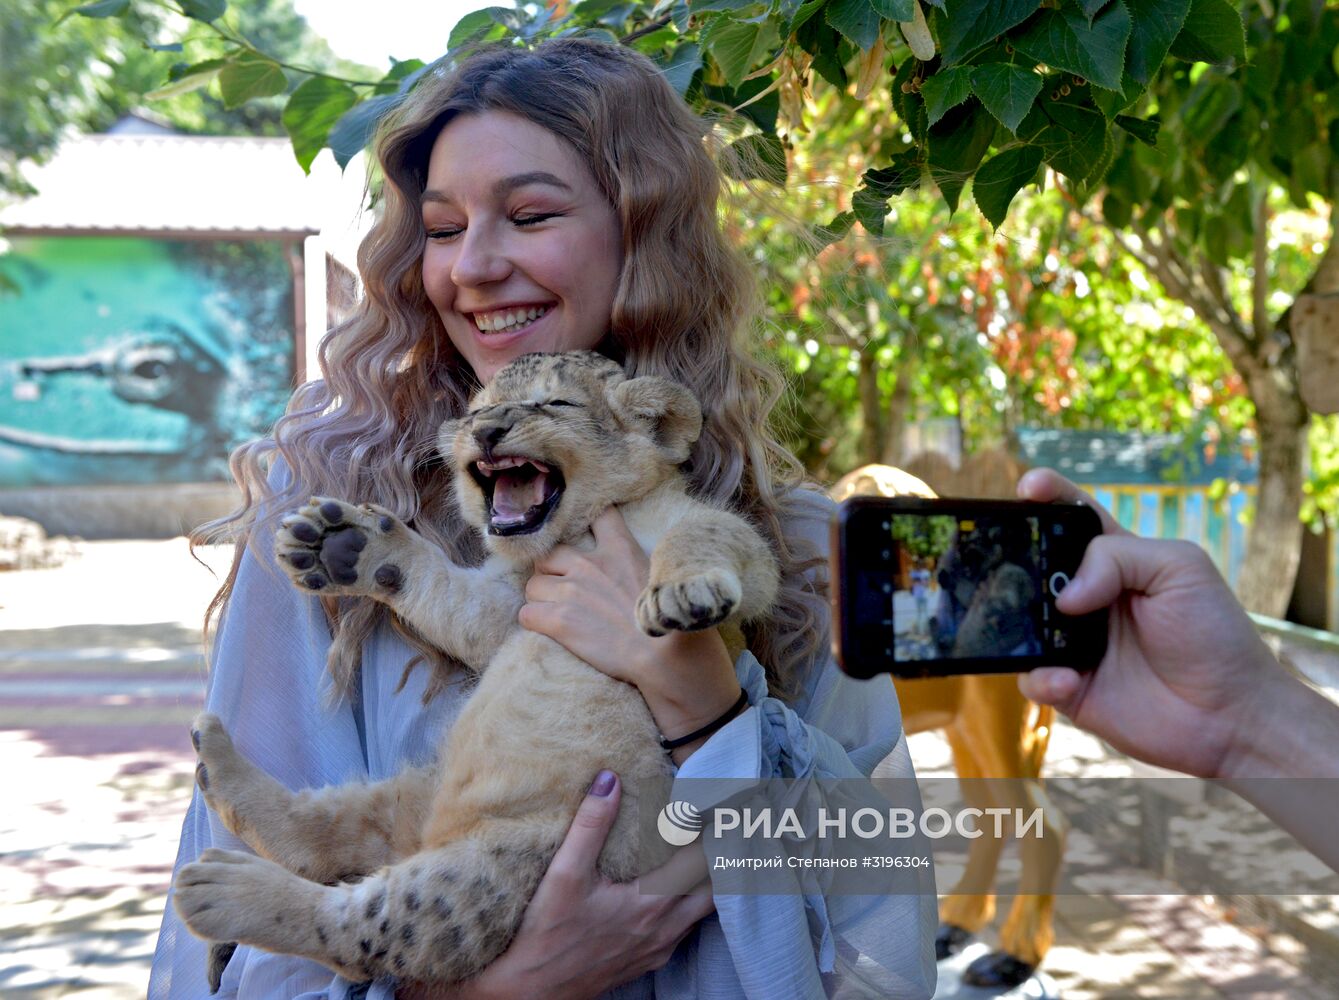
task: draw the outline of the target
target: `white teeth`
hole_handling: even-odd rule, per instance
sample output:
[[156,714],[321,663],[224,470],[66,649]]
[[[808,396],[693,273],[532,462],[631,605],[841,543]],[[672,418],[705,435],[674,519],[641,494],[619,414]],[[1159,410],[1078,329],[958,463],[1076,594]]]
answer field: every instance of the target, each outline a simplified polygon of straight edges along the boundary
[[474,313],[474,320],[478,329],[482,332],[499,332],[508,330],[513,327],[528,323],[544,315],[549,309],[548,305],[504,312],[484,313]]
[[539,461],[518,456],[499,456],[491,462],[480,460],[476,462],[476,466],[485,476],[490,476],[497,471],[529,464],[535,467],[539,472],[547,474],[550,470],[548,466]]

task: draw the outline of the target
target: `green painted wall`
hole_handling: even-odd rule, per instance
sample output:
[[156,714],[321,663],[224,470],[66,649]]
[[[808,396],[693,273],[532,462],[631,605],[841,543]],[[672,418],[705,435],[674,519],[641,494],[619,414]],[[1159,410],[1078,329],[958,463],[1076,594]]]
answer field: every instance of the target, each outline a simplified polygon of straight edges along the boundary
[[282,411],[291,388],[295,331],[292,275],[285,244],[261,241],[179,241],[110,237],[13,238],[0,256],[0,487],[138,482],[212,481],[226,478],[226,456],[235,445],[265,433]]

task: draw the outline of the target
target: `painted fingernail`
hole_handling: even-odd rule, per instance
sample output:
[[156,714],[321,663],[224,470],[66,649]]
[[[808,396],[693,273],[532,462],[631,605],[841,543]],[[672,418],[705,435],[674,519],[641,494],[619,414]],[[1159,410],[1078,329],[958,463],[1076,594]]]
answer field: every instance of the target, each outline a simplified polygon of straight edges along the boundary
[[606,797],[612,792],[616,778],[614,772],[607,770],[602,770],[598,775],[590,787],[588,794],[598,797]]

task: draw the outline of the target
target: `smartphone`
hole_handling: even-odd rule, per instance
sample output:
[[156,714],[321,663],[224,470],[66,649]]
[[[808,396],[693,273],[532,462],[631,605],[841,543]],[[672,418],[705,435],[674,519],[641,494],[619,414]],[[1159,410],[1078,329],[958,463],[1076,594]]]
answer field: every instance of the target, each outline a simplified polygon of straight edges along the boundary
[[1083,616],[1062,615],[1054,600],[1077,571],[1089,542],[1102,532],[1098,514],[1086,505],[964,499],[860,496],[841,503],[834,516],[832,554],[833,646],[838,662],[847,674],[864,679],[885,672],[901,678],[1026,671],[1035,667],[1061,665],[1086,670],[1095,668],[1106,651],[1107,617],[1106,609]]

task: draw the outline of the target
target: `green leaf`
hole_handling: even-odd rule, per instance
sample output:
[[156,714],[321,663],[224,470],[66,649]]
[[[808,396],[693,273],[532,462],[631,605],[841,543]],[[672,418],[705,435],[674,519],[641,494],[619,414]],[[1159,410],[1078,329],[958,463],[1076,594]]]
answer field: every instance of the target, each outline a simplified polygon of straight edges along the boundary
[[1033,70],[1002,63],[989,63],[971,68],[972,90],[989,112],[1011,132],[1016,133],[1019,125],[1032,106],[1044,83],[1043,78]]
[[757,58],[765,52],[767,47],[763,42],[763,32],[760,25],[734,21],[724,16],[719,16],[703,31],[701,40],[716,62],[730,87],[738,87],[752,68]]
[[218,75],[221,93],[225,107],[230,109],[237,107],[251,99],[273,96],[282,93],[287,89],[288,83],[281,68],[269,59],[250,57],[230,62],[221,68]]
[[1078,0],[1079,5],[1086,17],[1091,21],[1096,15],[1106,4],[1109,0]]
[[190,18],[204,22],[210,22],[220,17],[225,13],[227,6],[226,0],[178,0],[183,13]]
[[1125,0],[1132,16],[1133,24],[1129,47],[1127,71],[1136,82],[1147,86],[1165,59],[1172,43],[1182,28],[1191,5],[1191,0]]
[[1132,205],[1122,195],[1112,190],[1108,189],[1103,198],[1101,208],[1103,218],[1114,228],[1123,229],[1129,225],[1133,216]]
[[219,57],[192,64],[178,63],[169,68],[168,75],[169,82],[179,81],[187,77],[203,74],[212,71],[216,71],[229,64],[231,60],[227,57]]
[[1106,137],[1109,127],[1104,116],[1094,107],[1076,102],[1077,93],[1066,100],[1047,102],[1044,106],[1045,114],[1052,124],[1032,141],[1043,147],[1045,161],[1056,170],[1077,183],[1087,180],[1103,162],[1106,151]]
[[193,64],[178,63],[170,68],[168,74],[168,83],[146,94],[148,100],[164,100],[205,86],[214,79],[220,69],[230,61],[225,58],[216,58]]
[[787,176],[787,161],[785,149],[780,139],[776,135],[755,133],[734,141],[728,148],[730,154],[725,159],[729,176],[741,180],[757,179],[784,188]]
[[680,41],[681,37],[680,33],[672,27],[666,26],[634,39],[630,44],[638,50],[654,59],[666,49],[672,47]]
[[498,23],[493,18],[493,12],[503,8],[486,7],[478,11],[471,11],[458,20],[446,41],[447,50],[453,51],[466,46],[493,31],[493,25]]
[[1204,146],[1203,163],[1208,175],[1220,184],[1228,181],[1247,160],[1259,134],[1259,114],[1253,105],[1231,117],[1211,140]]
[[889,210],[888,200],[870,189],[862,187],[856,190],[852,197],[852,211],[866,231],[875,236],[883,236],[884,222]]
[[331,129],[358,100],[356,92],[348,84],[322,77],[311,77],[302,83],[291,95],[282,113],[282,122],[290,137],[295,157],[305,172],[310,173],[311,162],[326,144]]
[[1059,11],[1048,9],[1031,22],[1025,30],[1012,40],[1016,49],[1029,57],[1054,68],[1073,73],[1109,90],[1120,90],[1126,46],[1131,32],[1131,18],[1122,0],[1114,0],[1110,8],[1089,24],[1077,10],[1067,7]]
[[972,94],[972,71],[970,67],[954,67],[937,73],[924,79],[921,88],[921,95],[924,101],[931,126],[942,118],[947,111],[967,100]]
[[900,22],[910,22],[914,20],[916,0],[870,0],[873,6],[880,16],[885,19]]
[[796,11],[789,26],[789,33],[794,34],[823,7],[827,0],[806,0]]
[[[688,0],[689,10],[694,13],[713,12],[733,12],[742,14],[756,5],[756,0]],[[583,15],[588,16],[592,5],[592,0],[584,0],[581,10]]]
[[1124,115],[1119,115],[1114,118],[1114,123],[1149,146],[1156,146],[1157,138],[1160,128],[1160,121],[1153,119],[1141,119]]
[[768,75],[747,80],[737,89],[705,85],[700,88],[700,96],[703,100],[724,105],[751,121],[764,133],[776,133],[780,104],[779,95],[775,87],[775,75]]
[[961,62],[976,51],[1025,20],[1040,8],[1042,0],[951,0],[951,6],[946,7],[947,17],[941,20],[941,24],[947,21],[947,33],[941,44],[943,65],[951,66]]
[[1088,201],[1102,183],[1114,160],[1116,145],[1111,129],[1104,124],[1101,149],[1097,158],[1085,176],[1082,182],[1075,187],[1075,194],[1083,202]]
[[913,152],[908,151],[893,156],[887,167],[873,168],[866,171],[862,178],[863,184],[883,197],[891,197],[899,195],[908,188],[918,186],[923,168]]
[[869,50],[879,38],[880,14],[873,7],[870,0],[831,0],[826,9],[826,19],[829,24],[862,50]]
[[962,188],[975,171],[990,145],[997,127],[994,118],[974,100],[953,110],[929,131],[929,160],[930,172],[951,210],[956,210]]
[[1245,58],[1245,38],[1242,18],[1237,8],[1226,0],[1192,0],[1191,9],[1179,34],[1175,37],[1170,50],[1173,55],[1185,60],[1220,63],[1232,58],[1242,62]]
[[[1197,143],[1208,142],[1241,108],[1243,98],[1242,89],[1235,74],[1230,76],[1213,70],[1203,74],[1179,111],[1187,133]],[[1291,116],[1282,112],[1273,123],[1273,139],[1277,141],[1288,134],[1288,124],[1292,121],[1301,122],[1304,128],[1313,127],[1310,114]],[[1286,140],[1289,147],[1302,145],[1309,140],[1310,136],[1292,135]]]
[[329,133],[329,145],[339,166],[344,169],[352,158],[368,144],[381,118],[398,104],[403,97],[398,94],[367,98],[354,105],[342,116]]
[[813,238],[819,244],[814,250],[821,250],[843,238],[852,228],[856,220],[854,213],[850,211],[845,211],[836,216],[826,225],[815,226],[812,231]]
[[374,87],[372,93],[377,94],[405,93],[412,88],[427,70],[427,65],[417,58],[402,61],[394,60],[392,67]]
[[[1290,179],[1290,190],[1328,195],[1329,187],[1327,177],[1330,161],[1328,145],[1314,143],[1294,152],[1292,163],[1292,173]],[[1294,197],[1294,201],[1302,207],[1306,207],[1306,199]]]
[[974,198],[982,213],[996,229],[1004,222],[1010,204],[1020,189],[1035,178],[1042,159],[1042,150],[1035,146],[1023,145],[1004,150],[982,165],[976,174],[973,188]]
[[867,170],[862,178],[863,184],[853,195],[852,208],[856,217],[867,231],[875,235],[882,235],[885,219],[889,210],[888,200],[900,194],[908,188],[920,184],[921,166],[913,153],[907,152],[894,156],[888,167]]
[[701,50],[696,43],[690,42],[678,46],[664,63],[660,65],[661,71],[671,85],[681,97],[686,94],[694,76],[702,66]]
[[85,4],[67,11],[58,18],[55,23],[59,24],[69,17],[76,15],[98,19],[121,15],[129,8],[129,0],[98,0],[98,2]]

